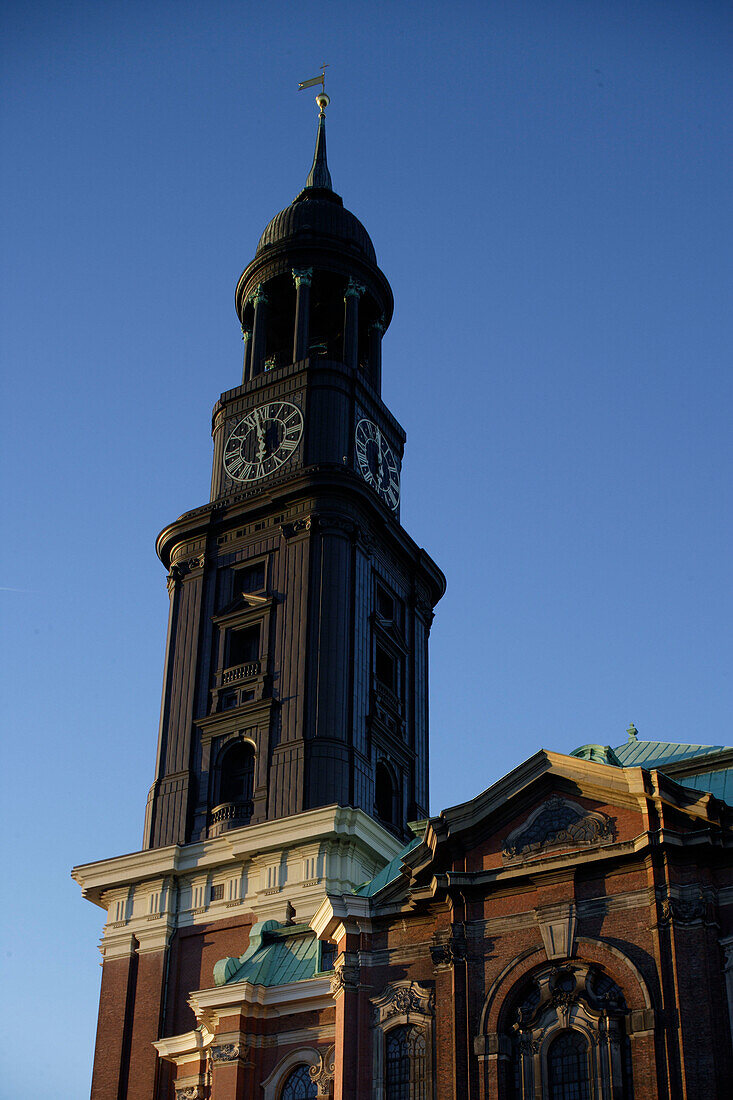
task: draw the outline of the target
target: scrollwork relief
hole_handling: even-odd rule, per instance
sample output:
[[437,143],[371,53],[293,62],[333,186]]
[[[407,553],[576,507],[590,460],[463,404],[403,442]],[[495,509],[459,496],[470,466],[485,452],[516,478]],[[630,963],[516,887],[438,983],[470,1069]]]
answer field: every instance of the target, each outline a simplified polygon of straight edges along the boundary
[[614,820],[604,813],[588,810],[578,804],[554,795],[534,811],[523,825],[513,831],[507,838],[502,855],[506,862],[530,857],[544,851],[562,847],[588,846],[615,839],[616,832]]

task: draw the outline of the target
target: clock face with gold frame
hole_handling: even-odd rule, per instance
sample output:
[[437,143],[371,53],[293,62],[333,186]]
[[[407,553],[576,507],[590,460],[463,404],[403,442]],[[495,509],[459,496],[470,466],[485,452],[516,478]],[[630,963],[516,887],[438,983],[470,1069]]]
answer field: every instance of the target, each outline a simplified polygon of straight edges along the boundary
[[284,464],[297,448],[303,433],[303,417],[300,409],[294,404],[284,401],[272,401],[253,408],[234,426],[225,443],[223,461],[225,471],[235,481],[250,483],[257,481],[274,472]]
[[363,418],[358,421],[355,431],[355,448],[357,469],[366,482],[371,485],[385,503],[393,510],[397,509],[400,496],[400,476],[397,460],[390,446],[378,427],[370,420]]

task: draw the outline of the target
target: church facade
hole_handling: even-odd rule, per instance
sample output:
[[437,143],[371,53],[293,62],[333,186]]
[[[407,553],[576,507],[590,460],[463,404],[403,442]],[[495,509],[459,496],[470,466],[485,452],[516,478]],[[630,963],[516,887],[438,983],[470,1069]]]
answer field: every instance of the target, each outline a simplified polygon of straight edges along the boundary
[[733,1079],[733,751],[720,746],[661,745],[640,741],[632,727],[624,747],[584,746],[569,755],[541,751],[471,801],[429,818],[427,681],[429,626],[446,584],[438,567],[400,524],[400,474],[406,434],[381,399],[381,339],[392,315],[392,294],[366,230],[334,192],[326,158],[325,95],[321,93],[315,156],[304,189],[266,228],[235,293],[245,347],[242,384],[222,394],[213,411],[214,458],[210,501],[163,529],[156,547],[167,572],[170,610],[157,760],[141,851],[73,869],[85,897],[104,909],[103,967],[92,1100],[531,1100],[665,1100],[728,1097]]

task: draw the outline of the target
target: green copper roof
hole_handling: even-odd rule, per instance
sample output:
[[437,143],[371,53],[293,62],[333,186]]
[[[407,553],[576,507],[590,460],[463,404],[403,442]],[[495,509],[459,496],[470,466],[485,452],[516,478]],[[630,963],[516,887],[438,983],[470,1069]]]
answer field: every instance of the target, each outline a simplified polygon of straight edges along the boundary
[[711,772],[703,772],[694,776],[675,777],[678,782],[687,787],[709,793],[733,806],[733,768],[723,770]]
[[244,981],[260,986],[278,986],[311,978],[319,972],[321,944],[308,925],[280,925],[276,920],[256,923],[251,929],[249,947],[241,957],[221,959],[214,967],[214,980],[216,986]]
[[646,741],[631,739],[613,751],[623,767],[641,766],[648,769],[655,768],[663,768],[663,765],[710,753],[722,751],[725,746],[715,745],[700,745]]
[[585,759],[614,766],[623,766],[611,747],[594,744],[586,744],[572,751],[571,756],[582,759]]
[[390,883],[400,877],[402,861],[409,852],[421,842],[421,837],[414,837],[404,849],[377,874],[374,878],[357,889],[355,893],[360,896],[369,897],[373,896]]

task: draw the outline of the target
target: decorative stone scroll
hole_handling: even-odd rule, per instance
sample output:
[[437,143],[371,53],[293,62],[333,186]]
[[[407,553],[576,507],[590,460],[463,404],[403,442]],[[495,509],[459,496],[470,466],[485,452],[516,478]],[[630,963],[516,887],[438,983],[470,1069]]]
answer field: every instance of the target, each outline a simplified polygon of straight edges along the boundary
[[537,808],[526,821],[507,837],[502,855],[505,863],[528,858],[555,848],[586,847],[612,840],[616,837],[615,821],[604,813],[588,810],[574,802],[554,795]]
[[455,925],[449,935],[436,933],[430,946],[430,952],[433,964],[437,968],[452,966],[456,963],[465,962],[467,951],[465,933],[462,927]]
[[309,1075],[317,1085],[317,1098],[331,1098],[333,1091],[333,1083],[335,1075],[335,1046],[331,1046],[325,1053],[320,1055],[320,1064],[309,1066]]
[[407,1023],[415,1021],[411,1018],[416,1016],[422,1019],[434,1017],[434,991],[415,982],[401,981],[389,984],[380,996],[372,999],[374,1024],[381,1027],[394,1016],[404,1017]]
[[227,1043],[211,1047],[211,1060],[214,1065],[226,1064],[236,1062],[240,1056],[240,1045],[237,1043]]
[[202,1085],[190,1085],[188,1086],[176,1087],[175,1092],[175,1096],[176,1100],[202,1100],[204,1093]]
[[344,956],[339,956],[336,960],[334,972],[330,984],[331,995],[336,999],[345,992],[356,992],[359,987],[360,969],[357,963]]

